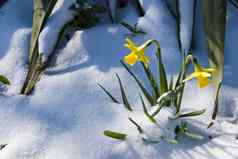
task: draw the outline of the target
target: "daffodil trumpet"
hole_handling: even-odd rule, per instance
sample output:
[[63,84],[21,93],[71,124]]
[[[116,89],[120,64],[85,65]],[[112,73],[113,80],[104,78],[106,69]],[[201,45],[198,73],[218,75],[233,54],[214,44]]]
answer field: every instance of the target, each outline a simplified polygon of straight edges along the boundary
[[183,80],[183,84],[184,83],[191,80],[195,78],[197,78],[198,84],[198,85],[200,88],[204,88],[210,84],[212,80],[213,76],[214,72],[215,74],[216,69],[212,68],[204,68],[199,64],[195,58],[192,58],[192,61],[194,65],[194,72],[188,76],[188,77]]
[[131,50],[131,53],[130,53],[124,57],[124,61],[128,64],[132,66],[137,62],[139,61],[143,63],[146,66],[144,67],[148,67],[149,65],[149,57],[145,55],[145,49],[151,45],[151,44],[155,42],[157,43],[159,43],[154,40],[149,40],[142,44],[143,45],[138,45],[131,40],[132,39],[127,38],[125,43],[124,46],[130,50]]

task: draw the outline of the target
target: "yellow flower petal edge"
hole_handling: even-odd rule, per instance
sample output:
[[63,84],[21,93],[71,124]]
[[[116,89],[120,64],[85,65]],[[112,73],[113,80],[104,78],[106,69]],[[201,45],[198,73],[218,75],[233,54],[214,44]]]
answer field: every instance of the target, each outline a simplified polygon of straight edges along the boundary
[[134,65],[136,62],[140,61],[147,67],[148,67],[149,61],[149,57],[145,55],[145,51],[146,47],[148,47],[152,41],[153,40],[149,40],[147,41],[143,44],[139,46],[132,41],[131,39],[127,38],[126,41],[127,42],[123,45],[126,47],[132,52],[130,53],[124,57],[124,61],[128,64],[130,65]]
[[209,77],[210,78],[212,78],[212,75],[214,71],[215,73],[215,69],[213,68],[203,68],[197,63],[194,64],[194,70],[196,70],[185,79],[184,78],[183,83],[193,79],[193,78],[197,78],[198,84],[200,88],[203,88],[209,85],[210,81]]

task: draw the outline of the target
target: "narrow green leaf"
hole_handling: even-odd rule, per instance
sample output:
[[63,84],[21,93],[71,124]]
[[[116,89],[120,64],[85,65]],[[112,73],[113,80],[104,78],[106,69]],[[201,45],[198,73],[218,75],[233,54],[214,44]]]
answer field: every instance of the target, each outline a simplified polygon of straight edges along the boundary
[[10,82],[5,76],[1,75],[0,76],[0,82],[6,85],[10,85],[11,83]]
[[145,14],[145,12],[142,5],[141,4],[140,0],[132,0],[133,3],[131,4],[134,4],[136,8],[139,15],[140,16],[144,16]]
[[45,14],[44,21],[43,25],[45,25],[51,14],[58,0],[48,0],[46,4],[45,3],[46,9]]
[[223,73],[224,57],[225,36],[225,32],[227,12],[227,0],[210,0],[208,1],[204,1],[203,5],[204,21],[204,29],[206,34],[206,38],[208,47],[208,54],[210,63],[212,67],[216,67],[219,71],[218,80],[222,80]]
[[181,82],[185,79],[187,70],[188,69],[189,63],[186,63],[188,55],[189,57],[190,55],[189,53],[186,57],[185,54],[186,53],[183,53],[183,58],[184,56],[182,66],[178,77],[175,85],[175,88],[180,87],[180,92],[177,96],[175,104],[176,109],[176,113],[179,113],[181,106],[183,95],[185,85],[186,84]]
[[145,142],[147,144],[157,144],[161,141],[152,140],[148,138],[142,138],[143,142]]
[[158,84],[150,68],[145,66],[145,64],[143,63],[141,63],[148,79],[151,86],[154,92],[155,97],[154,98],[154,99],[158,99],[160,95],[159,88]]
[[42,73],[44,69],[44,65],[42,62],[42,58],[40,55],[38,48],[38,42],[39,36],[51,13],[57,1],[58,0],[47,0],[49,1],[41,0],[34,0],[34,10],[33,19],[32,30],[30,46],[29,51],[29,61],[30,67],[28,71],[26,79],[23,86],[21,90],[21,94],[27,95],[31,93],[32,92],[37,81],[39,80]]
[[127,135],[122,133],[115,132],[113,131],[106,130],[103,132],[105,136],[115,139],[124,141],[125,140],[126,140]]
[[140,125],[136,123],[133,119],[129,117],[128,119],[132,122],[132,124],[136,126],[137,129],[140,134],[144,133],[144,131]]
[[122,60],[121,63],[128,72],[134,79],[140,88],[146,98],[152,106],[156,104],[156,102],[150,94],[143,85],[137,77],[130,69]]
[[[225,37],[226,24],[227,14],[227,0],[210,0],[208,1],[204,1],[203,3],[204,27],[205,33],[208,49],[208,54],[209,60],[211,67],[215,67],[217,71],[213,75],[213,79],[216,83],[217,84],[216,91],[219,93],[220,86],[223,79],[224,65],[224,57]],[[214,111],[213,114],[212,118],[215,120],[218,109],[218,102],[215,101]]]
[[36,61],[37,57],[39,56],[38,47],[38,39],[41,31],[43,27],[45,15],[44,7],[43,2],[42,0],[34,0],[34,8],[33,21],[32,30],[30,46],[29,55],[29,62],[30,64],[34,62],[32,61]]
[[118,100],[114,97],[113,96],[110,92],[105,89],[101,84],[97,84],[108,96],[114,103],[120,104],[120,102],[118,102]]
[[174,0],[176,4],[176,17],[175,21],[176,19],[177,29],[177,34],[178,46],[180,51],[183,52],[182,47],[181,34],[180,36],[181,30],[181,25],[180,27],[181,21],[180,6],[180,0]]
[[179,141],[175,139],[171,139],[164,137],[162,137],[163,140],[171,144],[178,144],[179,142]]
[[201,140],[205,138],[201,135],[189,132],[185,131],[187,132],[184,132],[184,135],[188,137],[196,140]]
[[0,146],[0,150],[2,150],[9,144],[1,144]]
[[156,123],[156,121],[153,117],[153,116],[150,115],[147,109],[144,101],[142,96],[140,94],[140,98],[142,103],[144,113],[152,123]]
[[[218,86],[216,93],[214,105],[214,111],[213,109],[212,119],[215,120],[218,112],[219,104],[219,97],[222,84],[223,83],[219,83]],[[213,124],[213,122],[211,122],[208,126],[208,128],[212,126]]]
[[173,90],[174,86],[173,81],[173,76],[171,76],[169,87],[169,90]]
[[190,117],[202,115],[204,112],[205,114],[206,109],[202,109],[204,110],[195,111],[188,113],[182,114],[177,116],[176,118],[179,118]]
[[166,74],[164,66],[161,55],[161,52],[160,47],[158,42],[157,44],[157,50],[156,54],[158,62],[159,71],[160,83],[160,94],[162,94],[168,91],[168,86]]
[[126,95],[125,90],[122,83],[120,78],[118,74],[116,74],[116,76],[118,80],[120,87],[121,94],[124,106],[130,111],[132,111],[132,108],[130,104]]
[[135,35],[144,34],[145,34],[147,33],[143,31],[138,29],[136,25],[134,26],[132,26],[125,22],[121,22],[120,24],[126,28],[128,30]]

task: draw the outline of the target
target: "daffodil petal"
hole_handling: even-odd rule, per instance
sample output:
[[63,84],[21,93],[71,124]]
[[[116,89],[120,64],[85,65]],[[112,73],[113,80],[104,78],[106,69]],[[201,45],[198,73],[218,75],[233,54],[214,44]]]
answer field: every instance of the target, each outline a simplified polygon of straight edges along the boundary
[[216,69],[212,68],[204,68],[203,71],[206,72],[212,73],[216,71]]
[[124,44],[124,46],[132,51],[136,51],[136,48],[133,46],[128,44]]
[[212,76],[211,73],[205,72],[199,72],[200,76],[205,77],[203,78],[208,78]]
[[186,82],[193,79],[194,78],[196,78],[200,76],[200,72],[195,72],[191,74],[189,76],[183,80],[183,82]]
[[197,78],[200,89],[201,88],[202,88],[206,87],[209,83],[209,82],[208,78],[204,77],[199,77]]
[[137,45],[129,38],[127,38],[126,41],[126,43],[132,46],[137,47]]
[[124,57],[124,61],[130,65],[134,65],[137,61],[138,60],[138,56],[136,54],[132,53],[130,53],[130,54]]

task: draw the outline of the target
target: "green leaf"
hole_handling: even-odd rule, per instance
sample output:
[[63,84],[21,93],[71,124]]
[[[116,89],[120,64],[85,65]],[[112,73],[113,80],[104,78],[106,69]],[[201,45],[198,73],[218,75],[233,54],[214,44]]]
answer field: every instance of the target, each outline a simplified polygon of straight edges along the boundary
[[97,84],[108,96],[114,103],[120,104],[120,102],[118,102],[118,100],[114,97],[113,96],[110,92],[105,89],[101,84]]
[[1,144],[0,146],[0,150],[2,150],[9,144]]
[[171,144],[178,144],[179,142],[179,141],[175,139],[171,139],[164,137],[162,137],[163,140]]
[[124,106],[130,111],[132,111],[132,108],[130,104],[126,95],[125,90],[122,83],[120,78],[118,74],[116,74],[116,76],[118,80],[120,87],[121,94]]
[[140,16],[144,16],[145,14],[145,12],[142,5],[141,4],[140,0],[132,0],[133,3],[132,3],[136,8],[139,15]]
[[188,137],[196,140],[201,140],[205,138],[201,135],[189,132],[185,131],[187,132],[184,132],[184,135]]
[[207,1],[204,1],[203,5],[204,21],[204,29],[205,31],[208,49],[208,53],[209,59],[211,66],[216,67],[219,71],[218,80],[222,80],[223,73],[224,57],[225,36],[226,19],[227,15],[226,16],[227,10],[227,0],[211,0]]
[[144,101],[142,96],[140,94],[140,98],[142,103],[144,113],[152,123],[156,123],[156,120],[153,118],[154,117],[149,114]]
[[[223,79],[224,65],[224,57],[225,37],[226,24],[227,12],[227,0],[210,0],[208,1],[204,1],[203,5],[204,23],[204,27],[205,33],[208,49],[208,54],[209,60],[211,67],[216,67],[217,71],[213,76],[213,80],[216,82],[217,86],[217,94],[219,94],[220,89],[220,85]],[[215,120],[218,109],[218,102],[215,101],[214,111],[213,114],[212,118]],[[216,99],[217,97],[219,95],[216,95]]]
[[157,44],[157,50],[156,54],[158,62],[159,71],[160,83],[160,94],[162,94],[168,91],[168,86],[166,74],[164,66],[161,55],[161,52],[160,47],[158,42]]
[[150,94],[143,85],[137,77],[130,69],[122,60],[121,63],[128,72],[134,79],[140,88],[142,92],[146,98],[152,106],[156,104],[156,102]]
[[173,76],[171,76],[169,87],[169,90],[173,90],[174,85],[173,82]]
[[51,0],[47,1],[39,0],[34,0],[34,11],[33,20],[32,33],[30,46],[29,55],[29,62],[31,63],[35,61],[38,56],[39,52],[38,51],[38,41],[40,33],[41,32],[49,17],[52,12],[55,5],[57,1],[58,0]]
[[141,62],[142,65],[147,77],[152,88],[154,92],[154,96],[155,94],[154,98],[155,100],[159,98],[160,95],[159,88],[158,84],[150,68],[145,66],[145,64]]
[[38,47],[38,42],[39,36],[47,21],[57,1],[58,0],[47,0],[49,1],[41,0],[34,0],[34,10],[33,19],[32,30],[30,46],[29,51],[29,61],[30,67],[28,71],[27,76],[20,94],[24,94],[26,95],[30,94],[33,90],[36,83],[40,78],[40,76],[42,73],[44,69],[44,65],[42,62],[42,58],[40,55]]
[[204,110],[195,111],[188,113],[182,114],[177,116],[176,118],[179,118],[190,117],[202,115],[204,112],[205,114],[206,109],[202,109]]
[[5,76],[1,75],[0,76],[0,82],[6,85],[10,85],[11,83],[10,82]]
[[[212,115],[212,119],[215,120],[218,112],[219,104],[219,96],[222,84],[223,83],[219,83],[218,86],[216,93],[215,99],[214,108]],[[213,122],[211,122],[208,126],[208,128],[212,126],[213,124]]]
[[126,140],[127,135],[122,133],[120,133],[113,131],[106,130],[103,132],[105,136],[115,139],[124,141],[125,140]]
[[135,125],[139,133],[142,134],[144,133],[144,131],[140,125],[136,123],[133,119],[129,117],[128,119],[132,122],[133,125]]
[[189,65],[189,63],[186,63],[187,59],[188,56],[192,56],[189,54],[186,56],[185,57],[185,53],[183,53],[183,60],[179,75],[176,82],[175,87],[176,88],[180,87],[180,91],[178,95],[177,96],[175,104],[176,109],[176,113],[179,113],[181,106],[183,95],[184,91],[185,83],[183,83],[181,82],[185,79],[187,70]]
[[29,55],[29,62],[30,64],[37,59],[39,55],[38,48],[38,40],[40,33],[43,28],[43,27],[45,16],[46,13],[45,13],[43,1],[41,0],[34,0],[34,8],[33,21],[32,30],[30,46]]
[[124,27],[135,35],[144,34],[146,34],[144,31],[140,30],[135,26],[137,25],[133,26],[132,26],[125,22],[121,22],[120,24]]

